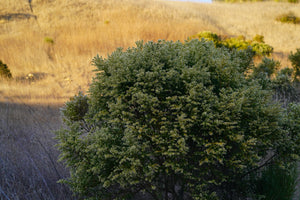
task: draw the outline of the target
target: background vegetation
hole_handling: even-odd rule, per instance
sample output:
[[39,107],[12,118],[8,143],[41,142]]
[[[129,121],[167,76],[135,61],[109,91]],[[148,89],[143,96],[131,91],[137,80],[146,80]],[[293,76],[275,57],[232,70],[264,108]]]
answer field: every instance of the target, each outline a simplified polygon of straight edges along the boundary
[[0,136],[1,140],[0,149],[0,196],[4,199],[71,199],[70,194],[66,188],[62,189],[56,182],[60,178],[69,176],[60,163],[56,162],[58,153],[55,149],[55,144],[53,131],[60,127],[59,107],[80,90],[86,91],[94,75],[91,59],[97,54],[105,57],[118,47],[126,48],[134,45],[135,41],[143,39],[145,41],[161,39],[183,41],[187,38],[202,31],[210,31],[221,35],[234,36],[243,35],[247,40],[251,39],[257,34],[264,36],[265,43],[271,45],[274,49],[272,56],[275,60],[280,60],[282,69],[287,66],[292,67],[287,55],[299,48],[300,34],[300,26],[276,21],[276,17],[287,12],[300,13],[299,4],[264,2],[237,4],[227,4],[221,3],[203,4],[154,0],[76,0],[72,1],[56,0],[32,0],[30,5],[28,0],[6,0],[0,2],[0,60],[6,64],[12,75],[12,79],[1,79],[0,86]]

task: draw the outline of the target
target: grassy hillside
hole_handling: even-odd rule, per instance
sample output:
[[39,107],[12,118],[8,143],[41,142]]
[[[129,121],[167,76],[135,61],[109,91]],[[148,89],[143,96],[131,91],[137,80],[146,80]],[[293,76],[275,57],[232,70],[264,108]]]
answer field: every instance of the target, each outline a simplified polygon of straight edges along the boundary
[[58,154],[54,147],[55,143],[53,131],[60,127],[59,107],[71,96],[81,90],[86,91],[92,79],[94,67],[90,64],[92,58],[98,54],[105,56],[119,47],[126,48],[135,45],[135,41],[140,40],[148,41],[162,39],[183,41],[190,36],[202,31],[208,30],[219,34],[233,36],[243,35],[250,39],[257,34],[264,35],[266,43],[274,47],[274,57],[280,60],[283,66],[290,65],[287,58],[288,54],[300,47],[300,25],[288,24],[283,24],[276,21],[276,17],[287,12],[300,13],[300,4],[279,3],[269,2],[234,4],[217,3],[205,4],[156,0],[74,0],[70,1],[60,0],[33,0],[30,5],[27,0],[5,0],[0,2],[0,59],[10,68],[13,80],[0,80],[0,140],[4,142],[0,143],[0,199],[71,199],[70,193],[64,188],[55,182],[62,177],[68,176],[61,164],[56,162]]
[[[236,4],[228,4],[220,3],[206,4],[151,0],[141,0],[137,1],[129,0],[78,0],[74,1],[54,0],[33,0],[31,5],[32,11],[27,0],[11,0],[0,3],[0,59],[9,66],[16,81],[2,83],[0,87],[2,94],[1,102],[6,100],[2,97],[19,96],[26,102],[37,103],[62,102],[79,90],[86,90],[91,77],[93,68],[90,64],[91,59],[97,54],[105,56],[116,48],[133,46],[136,40],[155,40],[159,39],[174,40],[184,40],[189,36],[203,30],[207,30],[226,35],[243,35],[250,39],[257,34],[265,35],[265,42],[273,46],[275,51],[274,56],[282,61],[283,65],[289,65],[286,55],[300,46],[300,26],[276,22],[275,18],[280,14],[288,12],[300,13],[300,4],[276,3],[268,2]],[[23,81],[29,73],[34,74],[35,82]]]
[[[33,14],[26,0],[13,0],[6,5],[0,4],[5,8],[0,8],[2,15],[12,15],[8,21],[2,17],[0,28],[1,32],[0,39],[1,60],[8,65],[16,79],[25,79],[29,73],[39,76],[41,80],[37,81],[32,84],[24,84],[21,80],[2,84],[0,90],[4,92],[4,96],[21,96],[27,102],[64,102],[70,95],[79,90],[85,90],[89,81],[91,80],[93,67],[89,66],[91,60],[96,54],[105,55],[118,47],[126,48],[135,44],[136,40],[154,40],[161,39],[184,40],[189,36],[201,30],[208,29],[215,31],[220,31],[217,27],[206,20],[205,16],[200,15],[176,8],[163,2],[151,1],[105,1],[86,0],[66,1],[61,0],[51,1],[32,1]],[[54,44],[44,41],[46,37],[53,40]],[[23,14],[14,18],[15,13]]]

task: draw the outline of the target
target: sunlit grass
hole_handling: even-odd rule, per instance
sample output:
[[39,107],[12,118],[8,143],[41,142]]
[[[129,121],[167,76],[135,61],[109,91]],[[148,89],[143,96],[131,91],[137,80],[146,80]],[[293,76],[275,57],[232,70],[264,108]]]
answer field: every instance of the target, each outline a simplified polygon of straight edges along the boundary
[[[281,60],[283,66],[290,65],[287,59],[288,53],[300,47],[300,26],[278,23],[275,19],[280,13],[284,13],[288,10],[295,13],[300,13],[300,4],[277,3],[269,2],[234,4],[218,3],[206,4],[152,0],[141,0],[137,1],[129,0],[77,0],[73,1],[53,0],[41,0],[32,2],[33,13],[31,12],[27,1],[11,0],[0,4],[0,16],[19,13],[24,15],[15,15],[10,20],[0,19],[0,59],[7,64],[15,80],[8,82],[2,82],[0,86],[1,96],[0,101],[4,101],[5,97],[23,97],[23,101],[49,102],[58,101],[62,103],[79,90],[86,91],[92,79],[94,67],[90,64],[93,57],[98,54],[105,56],[119,47],[127,48],[135,45],[136,40],[155,40],[162,39],[183,41],[193,34],[206,30],[225,35],[244,35],[247,39],[252,38],[257,34],[263,35],[266,43],[274,47],[274,57]],[[30,73],[35,74],[43,74],[43,78],[34,81],[30,83],[18,81]]]

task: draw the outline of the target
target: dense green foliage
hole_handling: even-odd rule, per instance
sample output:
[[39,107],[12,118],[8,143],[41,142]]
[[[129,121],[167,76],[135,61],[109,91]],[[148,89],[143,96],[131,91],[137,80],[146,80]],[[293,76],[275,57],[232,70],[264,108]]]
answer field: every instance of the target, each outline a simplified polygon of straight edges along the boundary
[[1,77],[7,79],[13,78],[12,77],[12,75],[7,65],[0,60],[0,79]]
[[300,147],[300,105],[292,104],[285,109],[272,100],[272,77],[264,72],[273,73],[277,62],[266,60],[259,66],[255,75],[249,76],[249,71],[252,66],[253,52],[248,49],[242,51],[228,48],[216,48],[214,43],[203,40],[191,40],[184,43],[163,41],[143,43],[137,41],[137,46],[126,50],[118,49],[106,58],[96,56],[93,61],[98,73],[91,84],[88,96],[79,94],[66,103],[62,113],[67,127],[57,132],[61,156],[71,171],[71,177],[66,181],[76,193],[87,199],[128,199],[137,198],[181,200],[188,199],[245,199],[254,189],[249,191],[251,182],[250,176],[272,163],[288,163],[298,158]]
[[191,37],[200,39],[203,38],[210,41],[213,41],[216,46],[219,47],[225,47],[231,49],[245,50],[252,47],[252,51],[257,55],[266,56],[264,55],[269,55],[273,52],[273,48],[269,45],[264,43],[264,37],[261,35],[257,35],[251,40],[246,40],[245,37],[241,36],[237,37],[225,37],[223,38],[214,33],[207,31],[203,31]]

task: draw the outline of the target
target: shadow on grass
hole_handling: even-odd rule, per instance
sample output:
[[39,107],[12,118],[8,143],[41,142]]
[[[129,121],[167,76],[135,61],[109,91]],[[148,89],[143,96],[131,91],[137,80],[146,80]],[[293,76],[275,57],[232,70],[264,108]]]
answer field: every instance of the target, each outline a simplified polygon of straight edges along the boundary
[[54,138],[54,131],[58,129],[61,125],[58,105],[31,105],[8,102],[0,102],[0,180],[0,199],[22,199],[26,200],[35,199],[59,199],[63,200],[70,199],[76,199],[65,185],[57,183],[58,180],[68,177],[69,173],[65,168],[62,163],[57,162],[59,153],[55,146],[56,142]]
[[8,21],[13,20],[20,20],[29,19],[34,18],[32,19],[37,19],[37,16],[35,15],[30,14],[26,13],[7,13],[9,14],[4,14],[0,15],[0,20],[4,20]]

